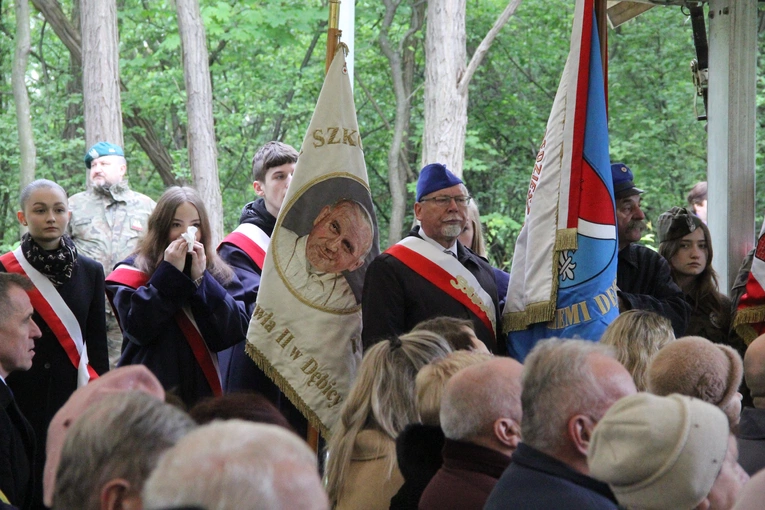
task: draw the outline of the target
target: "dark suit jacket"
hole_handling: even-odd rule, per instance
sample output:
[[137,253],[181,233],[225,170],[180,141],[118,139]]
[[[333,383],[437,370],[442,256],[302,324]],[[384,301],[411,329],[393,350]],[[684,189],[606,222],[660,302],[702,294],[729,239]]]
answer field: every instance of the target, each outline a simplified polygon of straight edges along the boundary
[[[496,353],[504,353],[506,348],[504,340],[497,342],[484,323],[465,306],[446,294],[436,286],[391,255],[384,253],[374,259],[367,269],[363,288],[362,305],[363,324],[362,341],[365,350],[376,342],[408,332],[421,321],[441,316],[446,316],[472,320],[477,338],[485,343],[490,351]],[[501,330],[501,319],[494,271],[487,261],[457,242],[457,257],[461,264],[476,277],[482,288],[491,296],[496,312],[496,329]],[[409,235],[418,237],[419,228],[415,228]],[[499,330],[496,335],[501,338]]]
[[0,489],[14,506],[23,509],[31,508],[33,495],[33,489],[35,480],[33,470],[35,443],[34,433],[31,426],[19,409],[8,387],[0,380]]

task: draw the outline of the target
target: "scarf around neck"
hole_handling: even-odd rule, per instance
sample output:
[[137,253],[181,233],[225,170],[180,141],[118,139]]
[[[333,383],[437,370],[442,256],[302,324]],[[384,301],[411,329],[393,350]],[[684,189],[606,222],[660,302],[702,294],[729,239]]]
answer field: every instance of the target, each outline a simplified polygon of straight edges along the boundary
[[63,235],[61,238],[60,246],[53,250],[49,251],[44,249],[37,244],[28,232],[22,236],[21,247],[23,255],[34,268],[48,278],[56,288],[70,280],[77,262],[77,251],[75,245],[68,235]]

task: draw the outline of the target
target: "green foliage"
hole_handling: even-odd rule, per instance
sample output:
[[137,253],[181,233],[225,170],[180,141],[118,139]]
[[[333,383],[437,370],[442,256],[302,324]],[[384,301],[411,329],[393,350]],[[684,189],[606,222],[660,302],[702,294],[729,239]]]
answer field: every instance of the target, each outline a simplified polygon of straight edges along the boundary
[[[219,169],[227,230],[236,226],[241,206],[253,198],[249,163],[258,146],[276,138],[300,148],[324,77],[327,8],[321,0],[200,0],[210,55]],[[480,207],[492,264],[509,269],[516,237],[524,220],[524,205],[531,172],[568,52],[574,3],[569,0],[524,0],[497,38],[469,86],[469,119],[465,153],[465,181]],[[694,94],[688,63],[694,56],[690,25],[678,7],[656,7],[614,31],[609,30],[609,102],[611,157],[625,162],[634,170],[639,187],[646,189],[644,204],[650,221],[673,205],[683,204],[688,189],[705,175],[707,135],[693,113]],[[186,146],[185,91],[180,41],[174,5],[170,0],[121,2],[119,21],[123,112],[137,113],[149,120],[173,159],[175,176],[182,180],[190,180]],[[33,11],[31,56],[27,76],[38,155],[37,176],[57,179],[71,194],[84,188],[82,117],[75,108],[67,119],[67,106],[80,106],[83,96],[71,87],[78,79],[71,74],[68,52],[39,14]],[[396,109],[389,64],[377,43],[385,7],[377,0],[356,0],[355,101],[372,193],[383,240],[387,235],[391,199],[387,178],[387,160]],[[13,4],[3,1],[0,9],[0,251],[17,240],[14,203],[18,192],[18,144],[10,81],[14,27]],[[407,162],[414,172],[418,171],[423,127],[424,29],[409,44],[414,53],[414,88],[411,106],[412,123],[405,139]],[[157,198],[164,185],[129,130],[124,131],[132,187]],[[468,52],[470,56],[505,6],[506,0],[470,0],[467,5]],[[411,2],[401,2],[388,36],[396,47],[410,28]],[[757,182],[757,211],[765,210],[765,182]],[[765,108],[765,79],[758,78],[758,110]],[[758,136],[757,167],[763,164],[765,136]],[[66,126],[74,126],[75,137],[63,138]],[[60,0],[65,12],[72,12],[72,0]],[[410,182],[407,208],[411,212],[414,193]],[[765,128],[765,121],[759,121],[758,134]],[[308,51],[317,36],[315,50]]]

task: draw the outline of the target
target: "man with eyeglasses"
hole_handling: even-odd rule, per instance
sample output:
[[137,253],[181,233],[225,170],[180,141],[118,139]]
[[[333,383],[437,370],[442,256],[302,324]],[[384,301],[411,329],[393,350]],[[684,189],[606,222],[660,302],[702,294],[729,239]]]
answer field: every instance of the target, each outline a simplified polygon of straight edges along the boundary
[[362,298],[363,331],[362,342],[365,350],[378,341],[408,332],[421,321],[440,316],[468,319],[473,322],[476,335],[491,352],[504,352],[504,342],[497,342],[501,325],[496,285],[492,268],[486,261],[461,244],[457,239],[468,221],[468,205],[471,199],[462,181],[443,165],[436,163],[425,166],[421,171],[417,182],[414,215],[421,225],[412,230],[409,235],[375,259],[367,269]]

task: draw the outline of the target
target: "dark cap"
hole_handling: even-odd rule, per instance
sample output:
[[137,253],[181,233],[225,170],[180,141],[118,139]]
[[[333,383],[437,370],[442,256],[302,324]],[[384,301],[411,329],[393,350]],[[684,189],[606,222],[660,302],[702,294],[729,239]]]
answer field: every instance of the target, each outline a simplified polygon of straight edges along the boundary
[[86,153],[84,160],[87,168],[90,169],[93,160],[105,156],[120,156],[124,157],[123,149],[119,146],[108,142],[99,142],[92,146]]
[[679,207],[674,207],[659,216],[657,224],[658,226],[658,239],[659,243],[679,239],[695,231],[701,225],[702,220],[688,209]]
[[611,169],[614,191],[614,195],[616,199],[625,198],[627,197],[644,193],[644,191],[634,186],[633,175],[629,167],[622,163],[615,163],[611,165]]
[[459,184],[463,184],[462,180],[451,172],[444,165],[437,163],[433,163],[425,166],[420,172],[416,187],[416,201],[419,202],[422,197],[439,190],[448,188]]

